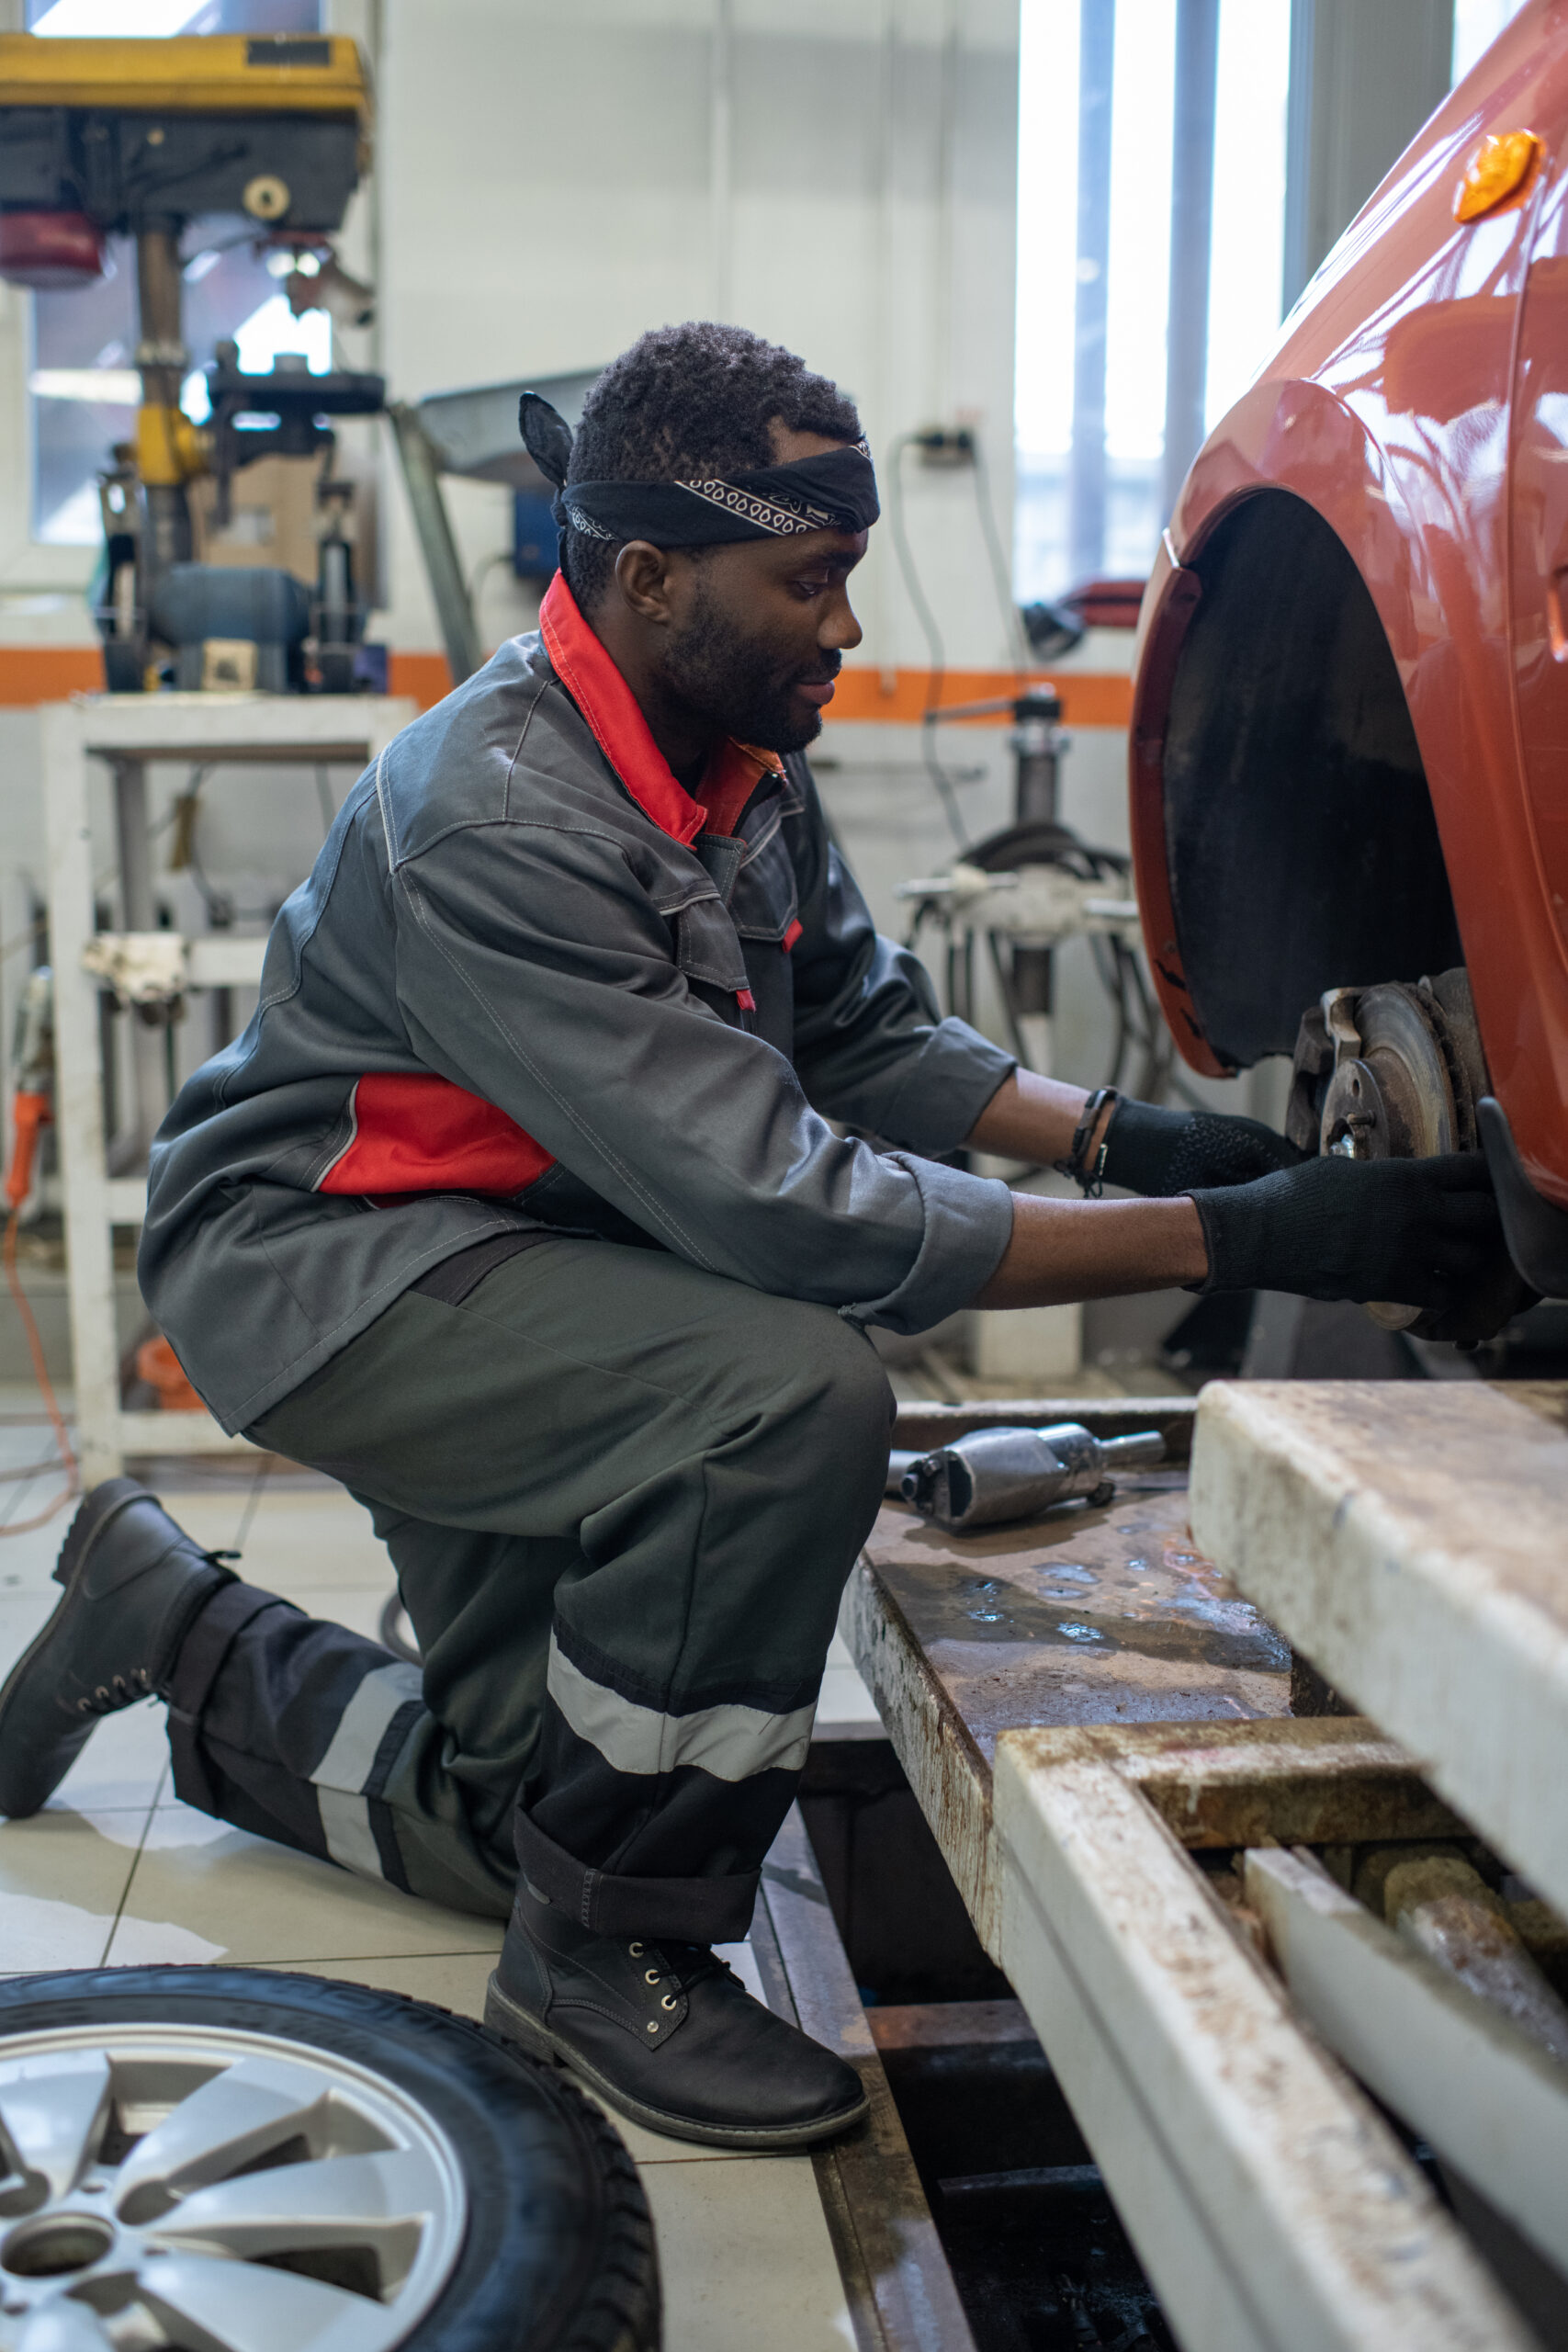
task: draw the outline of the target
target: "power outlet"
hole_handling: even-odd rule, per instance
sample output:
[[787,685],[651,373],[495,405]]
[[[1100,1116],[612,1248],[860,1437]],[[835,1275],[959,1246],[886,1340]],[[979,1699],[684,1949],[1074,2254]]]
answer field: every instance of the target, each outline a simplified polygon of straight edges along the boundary
[[929,426],[915,433],[912,438],[924,466],[953,469],[974,464],[976,445],[974,431],[967,424]]

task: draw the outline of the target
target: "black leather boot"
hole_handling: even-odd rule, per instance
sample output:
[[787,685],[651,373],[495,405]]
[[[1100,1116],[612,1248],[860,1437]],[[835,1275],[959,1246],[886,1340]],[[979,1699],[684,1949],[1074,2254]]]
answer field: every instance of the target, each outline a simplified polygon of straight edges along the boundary
[[533,2053],[569,2065],[619,2112],[663,2134],[703,2143],[764,2153],[796,2149],[842,2132],[864,2117],[868,2101],[852,2068],[751,1998],[728,1967],[706,1947],[601,1935],[579,1927],[522,1882],[498,1966],[490,1982],[484,2018],[491,2030]]
[[233,1574],[184,1532],[146,1488],[127,1476],[100,1483],[83,1501],[68,1531],[54,1574],[65,1595],[0,1689],[0,1814],[17,1818],[36,1813],[51,1794],[101,1717],[151,1695],[161,1695],[188,1626],[200,1608]]

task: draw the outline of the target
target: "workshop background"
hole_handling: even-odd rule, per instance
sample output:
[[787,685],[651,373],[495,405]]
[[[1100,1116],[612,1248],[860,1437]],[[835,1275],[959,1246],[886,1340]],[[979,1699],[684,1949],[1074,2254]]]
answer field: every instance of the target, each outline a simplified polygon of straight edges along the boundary
[[[728,318],[795,348],[859,400],[881,476],[886,514],[853,589],[866,639],[847,669],[814,761],[832,820],[884,929],[908,926],[898,884],[953,864],[943,790],[971,841],[1010,819],[1013,761],[1005,723],[921,728],[929,705],[1013,694],[1024,664],[1055,683],[1067,731],[1059,814],[1089,842],[1124,851],[1131,626],[1094,627],[1043,665],[1023,639],[1019,611],[1098,578],[1140,580],[1190,456],[1268,351],[1283,311],[1393,154],[1513,11],[1506,0],[1385,0],[1349,42],[1350,0],[1227,0],[1180,11],[1167,0],[0,0],[0,28],[49,34],[328,29],[362,44],[377,93],[374,164],[336,243],[343,266],[377,288],[368,326],[294,314],[261,254],[243,243],[186,265],[185,297],[193,370],[228,331],[247,369],[298,350],[310,366],[382,370],[392,399],[599,367],[649,324],[703,314]],[[7,1039],[38,939],[45,892],[38,704],[102,682],[89,595],[102,545],[95,472],[134,413],[130,246],[119,245],[114,277],[87,294],[0,290],[0,1018]],[[151,813],[172,859],[155,877],[160,918],[186,934],[260,933],[309,865],[350,774],[251,768],[217,773],[176,823],[186,771],[153,769]],[[343,421],[342,464],[358,481],[374,613],[391,691],[433,703],[449,684],[440,632],[387,421]],[[1084,1362],[1113,1374],[1153,1356],[1184,1307],[1167,1297],[997,1318],[939,1338],[981,1374],[1051,1386]],[[499,484],[448,479],[445,492],[486,650],[535,623],[540,582],[517,576],[513,493]],[[1085,1085],[1108,1074],[1115,1019],[1088,939],[1059,951],[1052,1066]],[[1224,1086],[1178,1075],[1191,1094],[1280,1118],[1281,1064]],[[28,1272],[51,1363],[68,1372],[62,1273],[40,1263]],[[175,1036],[181,1077],[212,1049],[211,1005],[197,1000]],[[20,1333],[0,1319],[0,1377],[26,1373]],[[122,1345],[141,1321],[129,1266],[118,1280]],[[977,1017],[1000,1036],[1002,1012],[982,971]],[[1315,24],[1314,76],[1291,68]],[[254,997],[236,989],[224,1016],[242,1025]]]

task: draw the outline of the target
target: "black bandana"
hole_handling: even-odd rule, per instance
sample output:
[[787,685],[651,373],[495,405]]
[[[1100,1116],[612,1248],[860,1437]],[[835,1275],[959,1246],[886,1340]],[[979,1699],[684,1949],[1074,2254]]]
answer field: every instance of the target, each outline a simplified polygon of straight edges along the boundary
[[558,526],[614,545],[642,538],[665,548],[790,536],[829,527],[852,533],[871,527],[880,512],[872,461],[865,441],[787,464],[738,472],[733,478],[673,481],[566,481],[572,439],[564,421],[541,396],[528,391],[520,399],[519,429],[531,456],[558,492],[552,508]]

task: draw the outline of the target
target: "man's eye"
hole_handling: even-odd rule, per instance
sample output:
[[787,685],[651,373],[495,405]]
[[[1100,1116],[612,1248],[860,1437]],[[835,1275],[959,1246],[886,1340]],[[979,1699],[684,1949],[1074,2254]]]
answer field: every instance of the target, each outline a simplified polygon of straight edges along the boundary
[[797,579],[794,584],[796,593],[805,597],[808,597],[824,593],[829,585],[827,579]]

